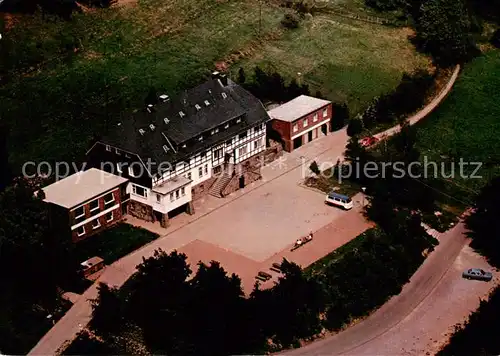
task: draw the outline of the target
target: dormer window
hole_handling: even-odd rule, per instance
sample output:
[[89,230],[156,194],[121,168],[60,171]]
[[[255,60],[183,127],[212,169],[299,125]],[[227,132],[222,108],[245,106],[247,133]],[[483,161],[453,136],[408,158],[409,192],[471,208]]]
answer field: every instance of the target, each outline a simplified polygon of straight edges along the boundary
[[205,100],[204,103],[207,107],[208,106],[210,105],[210,102],[207,100]]
[[183,143],[182,148],[186,148],[187,147],[185,143],[184,145]]
[[200,136],[198,139],[198,141],[202,141],[203,140],[203,136]]
[[225,99],[227,98],[227,94],[223,92],[221,93],[223,94],[221,94],[224,100]]
[[153,124],[150,124],[149,127],[151,130],[152,131],[154,131],[155,127]]
[[170,148],[166,145],[163,145],[163,151],[164,149],[165,153],[168,153],[169,149]]
[[171,121],[167,118],[164,118],[165,125],[166,124],[167,124]]
[[236,121],[236,123],[240,123],[241,122],[241,118],[238,118]]
[[182,111],[180,111],[179,114],[180,117],[184,117],[185,115],[186,114]]
[[217,127],[214,131],[216,132],[214,133],[218,133],[219,131],[219,129]]
[[111,151],[111,149],[110,145],[106,145],[106,151]]
[[139,129],[139,133],[142,135],[144,135],[145,134],[145,130],[143,129]]
[[211,130],[211,134],[212,136],[215,132],[215,130]]
[[200,105],[196,104],[195,103],[195,107],[198,111],[199,110],[201,109]]
[[226,129],[230,128],[229,127],[229,124],[227,124],[223,127]]

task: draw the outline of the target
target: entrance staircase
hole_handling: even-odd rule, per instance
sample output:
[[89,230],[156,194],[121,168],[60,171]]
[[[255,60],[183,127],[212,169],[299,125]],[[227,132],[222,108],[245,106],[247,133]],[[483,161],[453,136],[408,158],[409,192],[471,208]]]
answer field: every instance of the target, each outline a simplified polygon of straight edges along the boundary
[[224,190],[231,180],[231,176],[225,172],[223,172],[218,179],[217,179],[209,190],[209,194],[218,198],[222,198],[223,197],[222,192]]

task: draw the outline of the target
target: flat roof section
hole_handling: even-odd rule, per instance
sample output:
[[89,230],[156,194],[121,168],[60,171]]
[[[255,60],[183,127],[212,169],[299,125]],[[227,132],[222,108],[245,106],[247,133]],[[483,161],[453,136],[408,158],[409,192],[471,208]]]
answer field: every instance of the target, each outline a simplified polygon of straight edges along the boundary
[[68,177],[58,181],[42,189],[45,194],[44,202],[52,203],[68,209],[72,208],[108,191],[128,181],[126,178],[114,175],[95,168],[92,168],[86,171],[80,171]]
[[152,192],[158,193],[162,195],[165,195],[177,189],[190,183],[192,181],[191,180],[183,176],[176,176],[159,185],[152,188]]
[[331,103],[330,101],[304,95],[302,95],[280,106],[275,108],[268,111],[268,115],[273,119],[276,119],[281,121],[292,122],[302,117]]

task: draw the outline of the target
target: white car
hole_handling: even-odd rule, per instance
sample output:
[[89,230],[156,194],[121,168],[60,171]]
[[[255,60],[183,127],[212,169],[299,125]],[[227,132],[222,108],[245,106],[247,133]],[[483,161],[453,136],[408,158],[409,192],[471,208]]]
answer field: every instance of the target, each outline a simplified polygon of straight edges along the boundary
[[332,191],[327,195],[325,199],[325,203],[330,204],[341,207],[346,210],[349,210],[353,208],[353,204],[352,199],[347,196],[340,194],[336,193]]

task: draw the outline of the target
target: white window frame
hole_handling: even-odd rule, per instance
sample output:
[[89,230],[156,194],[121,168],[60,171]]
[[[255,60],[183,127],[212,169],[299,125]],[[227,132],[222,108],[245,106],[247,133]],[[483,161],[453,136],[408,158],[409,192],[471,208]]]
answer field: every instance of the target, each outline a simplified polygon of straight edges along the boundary
[[107,152],[108,151],[111,152],[111,148],[110,145],[106,145],[105,147]]
[[203,177],[203,168],[201,165],[198,169],[198,174],[200,178]]
[[313,122],[317,122],[318,120],[318,113],[314,113],[313,118]]
[[123,171],[121,163],[119,162],[117,165],[117,172],[121,174],[123,174]]
[[[115,197],[113,193],[114,192],[111,192],[107,194],[103,197],[104,201],[104,204],[105,206],[113,202],[115,202]],[[112,200],[106,201],[105,199],[107,195],[108,195],[111,194]]]
[[240,157],[246,155],[248,152],[246,144],[245,146],[239,148],[239,155]]
[[324,109],[323,110],[323,118],[327,117],[328,115],[328,109],[326,108]]
[[174,194],[172,191],[170,194],[170,202],[174,202],[175,200]]
[[176,200],[180,198],[180,191],[178,190],[176,190],[175,193]]
[[184,196],[185,196],[185,187],[181,187],[181,195]]
[[307,119],[303,119],[303,127],[307,127],[308,125],[308,119],[306,118]]
[[208,164],[205,164],[204,169],[204,174],[207,175],[208,173]]
[[157,193],[156,196],[156,202],[160,204],[161,204],[161,195]]
[[[100,206],[99,205],[99,200],[97,199],[95,199],[93,200],[88,203],[90,211],[91,212],[98,210],[99,210]],[[91,203],[95,202],[96,200],[97,202],[97,207],[93,208],[91,208]]]
[[[86,231],[85,229],[85,225],[83,225],[79,227],[76,230],[77,236],[79,237],[85,235]],[[80,234],[78,230],[81,228],[84,231],[81,233]]]
[[85,210],[84,206],[81,206],[75,209],[74,210],[76,214],[76,210],[82,208],[83,212],[82,214],[77,216],[75,214],[75,220],[85,216]]
[[[109,222],[113,221],[114,219],[114,215],[112,210],[111,212],[107,213],[106,216],[106,221]],[[111,218],[108,219],[107,215],[109,215],[110,213],[111,217]]]
[[[101,227],[101,224],[99,218],[92,220],[92,228],[93,230],[97,229]],[[97,226],[94,225],[94,222],[97,222]]]
[[[148,194],[147,193],[147,189],[143,187],[133,184],[132,185],[132,193],[138,196],[145,198],[147,198]],[[144,190],[145,195],[142,195],[137,193],[137,189],[135,188],[140,188]]]
[[293,132],[298,132],[298,124],[297,123],[293,125]]
[[190,180],[192,180],[191,176],[191,172],[188,172],[186,178]]

